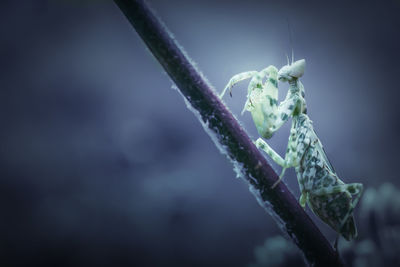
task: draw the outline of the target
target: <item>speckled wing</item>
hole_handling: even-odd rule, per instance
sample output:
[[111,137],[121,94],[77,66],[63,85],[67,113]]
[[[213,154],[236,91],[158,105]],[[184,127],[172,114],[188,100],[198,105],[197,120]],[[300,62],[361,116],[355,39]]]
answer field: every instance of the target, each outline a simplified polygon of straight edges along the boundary
[[316,137],[318,141],[316,145],[315,143],[315,148],[317,149],[319,153],[323,158],[324,162],[326,163],[328,168],[329,168],[332,173],[336,174],[336,172],[327,156],[325,150],[316,133],[314,129],[313,128],[313,132]]

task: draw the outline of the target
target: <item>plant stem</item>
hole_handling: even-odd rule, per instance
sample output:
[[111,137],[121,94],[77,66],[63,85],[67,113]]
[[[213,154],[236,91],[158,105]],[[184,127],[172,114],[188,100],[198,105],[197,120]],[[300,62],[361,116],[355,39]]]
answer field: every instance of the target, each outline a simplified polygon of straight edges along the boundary
[[205,128],[221,151],[235,164],[243,179],[249,183],[251,191],[256,197],[260,205],[272,215],[285,234],[290,237],[303,253],[308,263],[312,266],[342,266],[343,264],[332,247],[298,203],[296,199],[290,192],[284,183],[280,183],[274,189],[270,189],[278,177],[264,157],[256,147],[245,131],[227,108],[220,100],[209,83],[178,44],[171,34],[143,0],[114,0],[153,54],[176,84],[183,95]]

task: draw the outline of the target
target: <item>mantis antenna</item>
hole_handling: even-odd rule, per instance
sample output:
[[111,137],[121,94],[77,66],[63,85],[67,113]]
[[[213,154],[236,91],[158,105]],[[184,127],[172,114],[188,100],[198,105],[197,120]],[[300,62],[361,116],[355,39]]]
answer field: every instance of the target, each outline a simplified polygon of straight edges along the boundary
[[286,18],[288,26],[289,39],[291,48],[291,64],[293,64],[294,60],[294,52],[293,48],[292,35],[291,30],[290,23],[288,18]]

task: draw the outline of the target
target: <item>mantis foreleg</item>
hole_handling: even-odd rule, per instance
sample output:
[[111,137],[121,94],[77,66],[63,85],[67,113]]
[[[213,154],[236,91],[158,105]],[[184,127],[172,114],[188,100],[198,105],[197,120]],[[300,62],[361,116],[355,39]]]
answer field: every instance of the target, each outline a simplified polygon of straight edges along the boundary
[[250,78],[257,74],[259,72],[255,71],[249,71],[247,72],[240,73],[238,74],[233,76],[228,83],[223,91],[220,95],[219,97],[222,98],[226,92],[228,89],[229,91],[231,96],[231,90],[234,85],[239,82]]

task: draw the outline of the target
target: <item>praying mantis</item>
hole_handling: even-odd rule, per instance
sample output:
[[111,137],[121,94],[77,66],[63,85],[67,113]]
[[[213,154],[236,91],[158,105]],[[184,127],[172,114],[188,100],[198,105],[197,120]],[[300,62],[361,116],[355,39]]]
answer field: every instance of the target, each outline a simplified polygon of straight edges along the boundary
[[[340,235],[349,241],[357,237],[357,230],[353,215],[353,211],[362,195],[363,187],[362,183],[353,183],[347,184],[339,179],[324,150],[321,142],[315,133],[312,122],[307,114],[304,87],[299,78],[303,76],[305,67],[305,59],[294,61],[292,55],[292,62],[282,67],[279,71],[275,66],[271,65],[260,71],[243,72],[232,77],[223,91],[220,95],[221,100],[228,89],[232,97],[232,88],[236,83],[251,78],[248,88],[247,99],[242,114],[246,111],[250,112],[258,132],[262,138],[257,138],[255,145],[266,153],[279,165],[283,168],[279,178],[272,187],[273,188],[280,182],[287,168],[294,167],[297,177],[301,194],[299,202],[304,209],[307,204],[314,213]],[[268,139],[291,117],[292,123],[286,153],[283,158],[269,146],[263,138]],[[285,99],[278,104],[278,81],[289,83],[289,89]],[[337,238],[334,246],[337,247]]]

